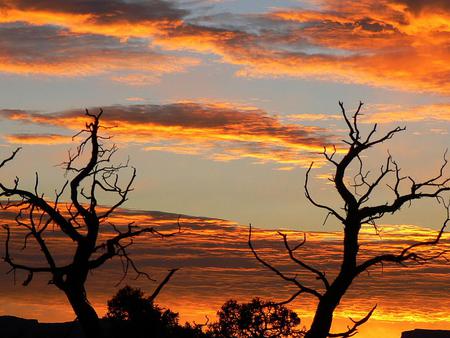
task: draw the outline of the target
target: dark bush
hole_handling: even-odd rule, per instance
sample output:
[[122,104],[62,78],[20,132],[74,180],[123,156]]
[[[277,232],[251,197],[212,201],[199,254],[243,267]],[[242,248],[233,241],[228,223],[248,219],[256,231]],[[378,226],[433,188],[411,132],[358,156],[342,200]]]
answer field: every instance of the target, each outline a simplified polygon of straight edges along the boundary
[[183,326],[179,325],[179,315],[171,310],[162,308],[155,304],[138,288],[134,288],[127,286],[120,289],[114,297],[107,302],[108,307],[108,311],[105,317],[110,323],[111,331],[111,337],[116,338],[122,337],[137,338],[204,338],[208,337],[198,326],[187,323]]
[[251,302],[240,304],[234,300],[230,300],[224,304],[218,313],[219,321],[210,325],[209,332],[214,338],[265,338],[300,337],[303,335],[303,331],[299,329],[300,319],[297,314],[284,306],[270,301],[264,301],[258,298],[254,298]]

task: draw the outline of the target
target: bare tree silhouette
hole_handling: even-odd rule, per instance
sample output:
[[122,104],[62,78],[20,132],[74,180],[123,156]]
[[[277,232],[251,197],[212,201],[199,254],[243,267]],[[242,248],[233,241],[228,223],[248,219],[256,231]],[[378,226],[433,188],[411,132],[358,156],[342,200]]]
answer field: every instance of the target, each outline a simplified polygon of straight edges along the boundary
[[[326,274],[296,256],[296,251],[306,243],[306,234],[302,242],[294,246],[290,245],[286,234],[280,233],[286,250],[291,260],[301,269],[310,273],[317,280],[321,282],[321,288],[310,287],[296,276],[291,276],[285,273],[259,255],[252,243],[252,229],[250,225],[248,244],[257,260],[284,280],[295,285],[298,289],[284,304],[289,302],[304,294],[309,294],[316,298],[318,303],[313,321],[305,336],[307,338],[350,337],[357,333],[358,327],[368,321],[375,309],[376,305],[361,320],[353,320],[347,331],[339,333],[330,333],[334,311],[356,277],[376,264],[391,263],[402,265],[408,262],[423,263],[443,256],[449,251],[444,249],[434,252],[420,250],[438,244],[450,220],[449,203],[444,200],[443,193],[450,190],[450,177],[445,177],[445,169],[447,165],[446,155],[437,175],[419,183],[409,176],[402,176],[400,168],[390,154],[378,174],[372,180],[370,172],[364,169],[364,162],[361,156],[363,152],[388,140],[406,128],[397,127],[376,139],[377,127],[376,123],[364,138],[357,123],[363,103],[360,103],[354,115],[349,118],[342,102],[339,102],[342,114],[349,131],[349,139],[343,142],[348,146],[343,156],[337,160],[336,146],[330,153],[325,146],[323,153],[326,160],[334,166],[335,172],[332,181],[344,205],[342,210],[317,202],[311,195],[308,187],[310,174],[313,164],[307,170],[304,188],[306,197],[313,205],[326,211],[328,216],[335,216],[343,225],[344,237],[342,263],[334,280],[329,280]],[[378,232],[376,222],[386,214],[393,214],[400,210],[403,205],[409,205],[412,201],[426,198],[435,199],[446,207],[447,217],[434,239],[418,242],[408,245],[398,252],[387,252],[360,262],[359,257],[359,234],[363,224],[373,225]],[[375,189],[380,187],[385,182],[393,194],[393,199],[381,204],[369,205]],[[356,165],[357,174],[350,179],[350,185],[347,180],[351,165]]]
[[[118,149],[115,145],[106,146],[102,143],[110,138],[99,135],[101,112],[93,115],[86,110],[86,115],[90,120],[84,129],[74,136],[87,135],[81,142],[73,154],[69,152],[69,160],[62,165],[68,175],[74,176],[59,189],[55,191],[55,197],[52,202],[39,192],[39,177],[36,172],[34,190],[24,190],[19,187],[19,178],[15,179],[12,187],[8,187],[0,181],[0,196],[2,200],[1,209],[18,209],[15,228],[20,227],[25,230],[24,247],[30,238],[35,241],[43,254],[46,264],[39,266],[18,263],[13,259],[10,246],[12,228],[7,225],[3,226],[6,232],[4,261],[10,265],[11,271],[22,270],[28,274],[22,285],[29,285],[35,273],[47,273],[51,275],[50,283],[64,292],[74,311],[87,338],[97,338],[102,336],[97,313],[88,300],[85,285],[89,272],[98,268],[113,257],[118,256],[122,261],[125,276],[130,269],[137,273],[137,277],[142,276],[150,278],[148,274],[139,270],[128,253],[129,246],[133,243],[134,237],[147,233],[162,237],[171,236],[176,233],[162,233],[153,227],[140,228],[132,222],[124,229],[113,224],[107,219],[127,200],[136,176],[136,169],[129,166],[128,162],[124,164],[112,164],[111,159]],[[45,232],[52,226],[56,226],[75,246],[70,263],[59,265],[55,257],[58,253],[52,251],[45,241]],[[117,195],[116,202],[110,207],[99,207],[97,197],[100,193]],[[177,270],[173,268],[151,296],[153,300]],[[19,147],[6,159],[0,163],[0,168],[14,159],[20,149]],[[101,240],[98,235],[109,227],[114,234]],[[124,185],[118,175],[127,170],[129,171],[129,178]],[[66,191],[70,197],[69,203],[60,202]]]

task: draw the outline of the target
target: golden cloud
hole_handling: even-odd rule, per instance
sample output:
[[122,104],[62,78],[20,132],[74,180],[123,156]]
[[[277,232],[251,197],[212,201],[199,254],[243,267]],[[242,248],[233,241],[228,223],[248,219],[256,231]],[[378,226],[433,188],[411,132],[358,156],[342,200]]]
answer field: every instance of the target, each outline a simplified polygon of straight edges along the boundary
[[[285,167],[296,166],[308,166],[314,159],[317,165],[323,164],[323,160],[319,155],[323,150],[323,146],[329,144],[332,136],[323,129],[317,127],[283,123],[277,118],[255,107],[237,106],[230,103],[217,103],[180,102],[175,104],[159,105],[137,105],[104,107],[103,124],[114,129],[109,132],[119,141],[125,143],[135,143],[143,146],[144,150],[172,152],[182,154],[201,154],[218,161],[226,161],[244,158],[249,158],[259,163],[271,162],[281,164]],[[10,120],[38,124],[44,124],[77,130],[82,129],[86,119],[78,110],[74,110],[48,114],[42,114],[23,111],[3,110],[2,115]],[[38,143],[45,139],[45,135],[11,135],[6,138],[12,143],[30,143],[34,140]],[[61,136],[60,139],[65,142],[65,138]],[[57,139],[55,134],[53,140]]]
[[4,136],[7,142],[14,144],[21,144],[46,145],[63,144],[72,143],[72,138],[68,136],[57,134],[14,134],[12,135],[8,135]]

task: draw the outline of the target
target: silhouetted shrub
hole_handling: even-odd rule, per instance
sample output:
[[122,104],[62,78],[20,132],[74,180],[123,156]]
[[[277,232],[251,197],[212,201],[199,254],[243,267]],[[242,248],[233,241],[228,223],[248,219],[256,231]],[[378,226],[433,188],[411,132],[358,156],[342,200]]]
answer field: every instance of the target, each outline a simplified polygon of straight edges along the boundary
[[163,309],[148,299],[142,291],[138,288],[133,288],[129,286],[125,286],[117,292],[115,296],[107,302],[108,307],[108,311],[105,317],[111,322],[112,332],[111,336],[115,338],[123,337],[136,338],[204,338],[209,337],[202,332],[201,328],[187,323],[183,326],[179,325],[179,314],[167,309]]
[[219,321],[210,325],[209,332],[214,338],[261,338],[300,337],[303,335],[303,331],[297,328],[300,323],[300,319],[297,314],[284,306],[270,301],[264,301],[258,298],[254,298],[251,302],[240,304],[233,300],[227,301],[218,312]]

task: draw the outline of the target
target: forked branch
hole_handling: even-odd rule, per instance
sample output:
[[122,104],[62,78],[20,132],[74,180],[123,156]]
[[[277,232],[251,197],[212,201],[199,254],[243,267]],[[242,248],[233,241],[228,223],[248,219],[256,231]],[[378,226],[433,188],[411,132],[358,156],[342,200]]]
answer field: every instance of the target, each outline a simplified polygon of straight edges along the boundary
[[290,247],[287,239],[287,235],[280,232],[278,232],[279,234],[283,239],[284,244],[286,249],[288,252],[290,259],[301,267],[308,271],[309,271],[315,275],[316,275],[316,279],[321,280],[326,290],[330,287],[330,286],[329,282],[324,273],[318,270],[310,265],[295,257],[295,251],[306,243],[306,234],[304,234],[304,238],[302,242],[299,243],[299,244],[292,248]]
[[[272,271],[284,280],[295,285],[299,290],[299,291],[294,294],[294,296],[289,298],[289,302],[293,300],[298,296],[304,293],[312,295],[321,300],[322,295],[317,290],[307,287],[297,280],[297,277],[290,277],[280,271],[280,270],[263,259],[262,259],[254,248],[252,241],[252,226],[250,225],[249,227],[248,244],[255,258],[263,265]],[[282,303],[287,303],[286,301]]]
[[349,325],[347,331],[339,333],[330,333],[329,332],[328,337],[337,338],[344,338],[351,337],[357,334],[358,332],[358,328],[369,320],[375,310],[377,306],[376,304],[368,313],[365,317],[357,321],[351,318],[349,318],[353,323],[354,324],[350,327]]
[[405,263],[409,261],[419,263],[425,263],[440,258],[448,260],[446,256],[450,251],[450,250],[441,250],[436,253],[427,255],[413,250],[426,247],[430,247],[438,245],[450,221],[450,203],[445,204],[446,210],[446,219],[437,234],[435,238],[427,241],[417,242],[405,247],[399,254],[391,254],[393,253],[379,255],[367,260],[359,265],[356,269],[358,275],[375,265],[389,262],[390,263],[395,263],[403,265]]

